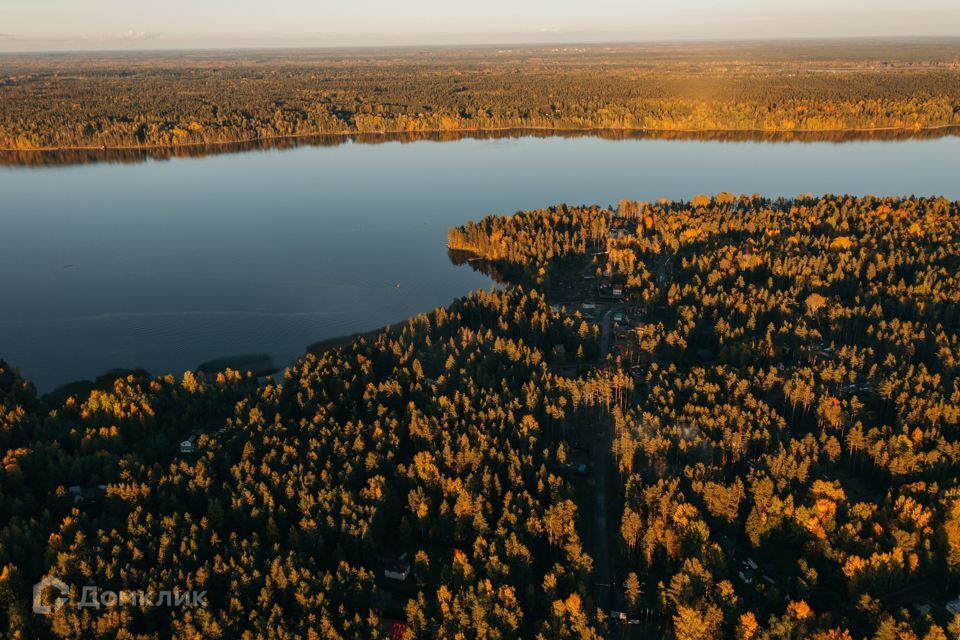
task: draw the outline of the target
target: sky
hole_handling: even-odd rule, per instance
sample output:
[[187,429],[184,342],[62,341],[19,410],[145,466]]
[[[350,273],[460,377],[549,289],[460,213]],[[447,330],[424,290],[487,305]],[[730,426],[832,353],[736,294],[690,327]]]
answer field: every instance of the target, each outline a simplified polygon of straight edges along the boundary
[[293,47],[621,42],[698,39],[806,38],[816,37],[960,36],[960,0],[485,0],[476,3],[451,0],[157,0],[0,0],[0,51],[125,50],[194,48]]

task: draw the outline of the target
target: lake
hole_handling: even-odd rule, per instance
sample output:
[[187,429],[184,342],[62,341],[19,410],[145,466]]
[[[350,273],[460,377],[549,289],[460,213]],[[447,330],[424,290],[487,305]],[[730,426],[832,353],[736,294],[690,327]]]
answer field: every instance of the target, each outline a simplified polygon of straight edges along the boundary
[[94,377],[114,367],[143,367],[156,374],[181,372],[216,357],[263,352],[285,365],[314,341],[382,326],[446,304],[473,289],[492,284],[483,274],[450,264],[444,244],[448,228],[479,217],[566,202],[611,204],[624,197],[649,200],[723,191],[793,196],[802,193],[960,196],[960,138],[949,136],[928,140],[792,143],[538,137],[311,146],[128,164],[107,163],[40,167],[0,167],[0,293],[0,356],[45,391],[72,380]]

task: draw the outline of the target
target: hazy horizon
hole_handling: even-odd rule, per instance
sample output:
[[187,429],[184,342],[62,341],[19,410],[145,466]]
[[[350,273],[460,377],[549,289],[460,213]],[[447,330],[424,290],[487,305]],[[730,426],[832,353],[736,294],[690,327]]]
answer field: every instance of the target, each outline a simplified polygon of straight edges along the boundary
[[582,2],[536,0],[520,5],[502,0],[493,0],[480,10],[447,5],[437,0],[418,0],[401,5],[383,0],[370,0],[363,11],[340,4],[323,3],[306,5],[296,0],[277,0],[269,4],[253,0],[208,0],[199,6],[186,0],[139,6],[119,0],[38,0],[0,5],[0,52],[278,48],[328,48],[408,46],[582,44],[715,40],[833,39],[838,38],[946,38],[960,36],[960,4],[943,0],[919,0],[906,10],[896,0],[813,0],[801,6],[750,0],[732,0],[719,7],[708,0],[679,0],[667,6],[608,0],[598,0],[585,7]]

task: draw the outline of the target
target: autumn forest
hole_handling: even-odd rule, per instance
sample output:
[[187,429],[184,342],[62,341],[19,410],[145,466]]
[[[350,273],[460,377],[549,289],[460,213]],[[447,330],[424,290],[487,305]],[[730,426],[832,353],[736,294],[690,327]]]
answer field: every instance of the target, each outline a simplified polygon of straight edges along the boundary
[[[33,386],[5,365],[0,372],[2,471],[0,478],[0,621],[11,637],[222,638],[620,638],[628,626],[642,637],[770,639],[941,639],[960,632],[942,606],[960,587],[960,443],[960,306],[960,204],[940,198],[812,197],[777,199],[723,193],[686,202],[621,202],[616,208],[559,206],[473,222],[449,231],[450,250],[503,281],[503,290],[480,291],[347,346],[306,354],[276,380],[238,373],[116,377],[64,398],[39,397]],[[74,606],[83,595],[77,586],[51,617],[30,614],[29,585],[49,572],[74,585],[202,588],[207,607],[175,609],[124,607],[97,612]],[[571,292],[587,288],[612,300],[600,319]],[[192,434],[196,449],[177,449]]]
[[[0,54],[0,245],[9,312],[0,314],[0,457],[0,635],[13,640],[293,640],[954,640],[960,637],[960,201],[950,180],[960,128],[960,40],[926,38],[489,46],[133,50],[175,35],[132,32],[68,40],[84,50]],[[114,355],[138,366],[63,385],[74,366],[87,373]],[[119,166],[106,165],[251,150],[271,153]],[[2,33],[0,48],[13,52],[21,35]],[[283,151],[300,145],[337,147],[314,154]],[[245,352],[250,335],[276,346]],[[520,146],[520,138],[551,138],[550,144]],[[473,278],[449,285],[437,273]],[[226,344],[239,355],[205,353]],[[581,146],[563,138],[604,138]]]
[[4,150],[167,147],[222,144],[326,134],[413,133],[514,130],[682,132],[750,132],[767,133],[921,131],[960,126],[960,57],[954,42],[923,41],[776,43],[607,46],[358,50],[354,51],[145,53],[141,54],[62,54],[39,57],[0,55],[0,148]]

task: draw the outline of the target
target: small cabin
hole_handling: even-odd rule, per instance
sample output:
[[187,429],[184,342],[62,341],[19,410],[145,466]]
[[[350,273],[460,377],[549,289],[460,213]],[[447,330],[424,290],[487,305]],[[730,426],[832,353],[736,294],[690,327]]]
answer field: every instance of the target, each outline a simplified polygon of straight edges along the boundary
[[68,487],[68,492],[72,497],[75,504],[79,504],[87,500],[102,498],[105,495],[107,487],[105,484],[99,484],[94,488],[84,488],[80,485],[76,485]]
[[392,626],[391,633],[391,640],[401,640],[405,637],[407,628],[404,623],[397,623]]
[[187,440],[181,441],[180,446],[180,453],[187,454],[193,454],[196,450],[196,435],[191,435]]
[[946,604],[946,609],[952,616],[960,615],[960,595],[957,598],[951,601]]
[[411,566],[407,559],[407,554],[405,553],[399,558],[386,561],[384,568],[384,577],[402,582],[408,578],[411,570]]

